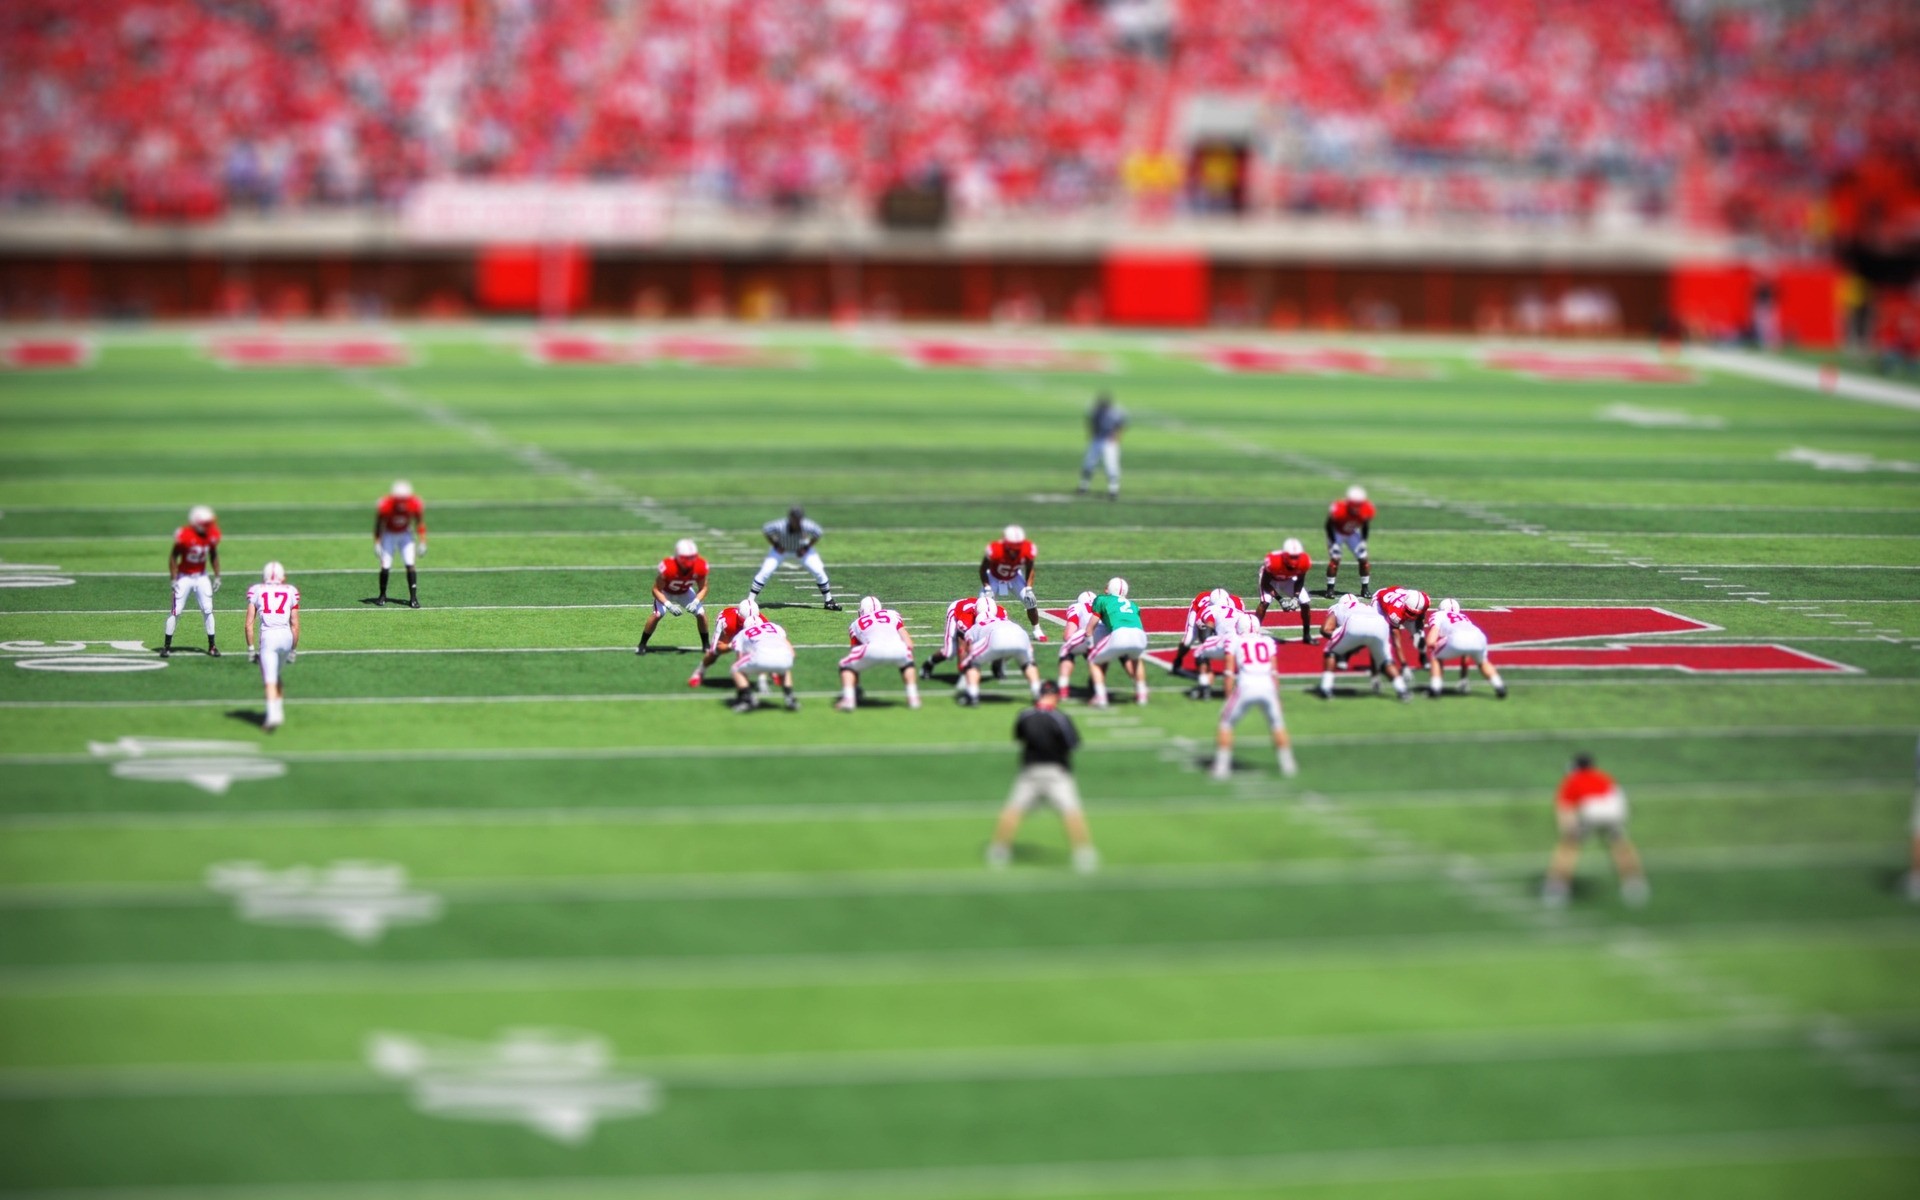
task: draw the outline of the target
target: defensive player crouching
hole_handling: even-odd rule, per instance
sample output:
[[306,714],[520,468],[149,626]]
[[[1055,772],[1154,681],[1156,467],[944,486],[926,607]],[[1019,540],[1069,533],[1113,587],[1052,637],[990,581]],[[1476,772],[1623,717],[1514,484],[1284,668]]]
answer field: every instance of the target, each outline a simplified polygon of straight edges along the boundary
[[398,480],[378,503],[373,531],[376,553],[379,559],[378,594],[374,603],[382,606],[386,605],[391,569],[396,553],[401,559],[406,571],[410,608],[421,608],[418,598],[417,559],[427,552],[427,537],[423,504],[408,481]]
[[1105,707],[1109,704],[1106,683],[1106,667],[1117,660],[1135,685],[1137,704],[1148,704],[1149,692],[1143,663],[1147,651],[1148,639],[1138,611],[1128,598],[1129,584],[1123,577],[1109,579],[1105,592],[1094,599],[1092,609],[1098,623],[1093,647],[1088,656],[1089,671],[1093,685],[1092,707]]
[[857,707],[860,678],[868,668],[878,665],[896,667],[902,675],[909,708],[917,709],[921,706],[911,637],[899,612],[887,608],[877,597],[867,596],[860,601],[857,619],[848,626],[851,652],[839,662],[842,696],[834,706],[836,710],[851,712]]
[[1556,816],[1559,834],[1542,892],[1543,901],[1553,907],[1565,906],[1570,896],[1571,883],[1583,842],[1592,835],[1606,843],[1612,857],[1623,901],[1634,908],[1644,904],[1651,894],[1638,852],[1626,833],[1627,807],[1625,795],[1609,775],[1595,768],[1592,756],[1582,753],[1573,759],[1569,773],[1563,780],[1556,799]]
[[1032,695],[1037,699],[1040,689],[1040,676],[1034,661],[1031,642],[1027,632],[1010,619],[991,596],[983,593],[976,603],[975,620],[967,633],[960,665],[962,678],[956,700],[963,706],[972,707],[979,703],[980,668],[1011,660],[1018,665],[1027,681]]
[[1281,548],[1269,554],[1261,563],[1256,590],[1259,598],[1255,618],[1263,620],[1270,606],[1276,607],[1283,612],[1299,611],[1302,644],[1312,645],[1312,623],[1311,595],[1307,582],[1307,574],[1311,567],[1311,560],[1298,539],[1290,538],[1285,540]]
[[284,722],[284,690],[281,681],[282,667],[294,663],[300,632],[299,593],[297,588],[288,583],[284,566],[276,561],[265,564],[262,582],[252,586],[248,591],[244,630],[251,661],[259,666],[265,689],[266,711],[263,727],[268,733],[277,730]]
[[1328,561],[1324,594],[1328,599],[1336,595],[1336,581],[1343,551],[1351,550],[1357,559],[1361,586],[1359,595],[1363,599],[1370,597],[1370,567],[1367,544],[1371,521],[1377,515],[1364,487],[1350,487],[1344,499],[1331,503],[1325,526],[1328,548]]
[[720,649],[732,648],[736,656],[730,672],[736,695],[729,708],[738,713],[747,713],[758,707],[750,676],[772,676],[783,689],[785,709],[797,712],[800,703],[794,691],[792,672],[795,660],[795,651],[785,628],[761,616],[756,600],[750,595],[734,609],[727,610],[737,614],[741,627]]
[[1374,691],[1379,689],[1378,675],[1383,672],[1392,680],[1397,697],[1404,702],[1409,698],[1406,676],[1396,663],[1391,646],[1391,630],[1385,617],[1350,592],[1341,596],[1329,611],[1320,631],[1326,640],[1323,655],[1323,673],[1317,692],[1324,700],[1333,697],[1335,664],[1364,649],[1370,655]]
[[941,662],[956,658],[965,650],[965,635],[975,622],[979,596],[968,596],[953,601],[948,607],[945,615],[943,639],[940,648],[931,655],[921,669],[921,676],[929,680],[933,679],[936,666]]
[[1425,617],[1424,648],[1431,670],[1428,692],[1430,697],[1439,698],[1443,687],[1443,660],[1461,659],[1461,694],[1467,691],[1467,673],[1469,664],[1476,665],[1493,687],[1497,698],[1506,699],[1507,692],[1500,674],[1490,663],[1487,636],[1461,609],[1457,599],[1444,599]]
[[1279,698],[1275,671],[1278,649],[1276,642],[1262,631],[1255,616],[1242,612],[1228,619],[1228,629],[1209,642],[1208,649],[1222,657],[1227,681],[1227,697],[1219,722],[1212,776],[1219,781],[1231,778],[1235,726],[1251,711],[1259,710],[1267,719],[1280,772],[1289,779],[1297,774],[1297,764],[1292,753]]
[[1090,651],[1097,620],[1091,608],[1096,597],[1092,591],[1083,591],[1069,607],[1065,617],[1065,630],[1059,652],[1059,660],[1057,686],[1062,697],[1070,692],[1074,658],[1087,655]]
[[1431,609],[1431,602],[1426,593],[1402,586],[1396,586],[1380,590],[1374,597],[1375,609],[1386,619],[1391,633],[1390,640],[1395,656],[1402,667],[1406,666],[1407,658],[1401,651],[1400,635],[1403,630],[1415,649],[1420,667],[1425,669],[1428,659],[1427,648],[1420,631],[1425,618]]
[[1044,643],[1049,639],[1040,624],[1037,596],[1033,586],[1036,576],[1037,552],[1020,525],[1009,525],[1004,529],[1002,540],[988,544],[978,569],[983,594],[990,594],[996,599],[1017,596],[1024,607],[1032,630],[1032,640]]
[[[1243,600],[1222,587],[1198,594],[1189,606],[1181,644],[1176,650],[1170,669],[1177,673],[1185,656],[1192,648],[1219,638],[1233,628],[1238,616],[1245,612]],[[1185,693],[1189,699],[1204,700],[1212,698],[1213,655],[1195,653],[1196,686]]]
[[188,515],[188,524],[177,529],[169,556],[171,603],[169,615],[164,624],[164,642],[159,654],[162,658],[170,657],[179,615],[189,594],[196,596],[202,613],[210,658],[220,654],[216,644],[213,598],[220,585],[218,546],[221,536],[213,510],[203,505],[192,508]]
[[697,544],[690,539],[681,539],[675,544],[672,555],[660,562],[652,589],[653,607],[636,649],[636,654],[643,655],[650,653],[649,643],[664,615],[678,617],[690,612],[695,616],[703,653],[711,648],[710,628],[703,606],[708,587],[709,567],[698,551]]

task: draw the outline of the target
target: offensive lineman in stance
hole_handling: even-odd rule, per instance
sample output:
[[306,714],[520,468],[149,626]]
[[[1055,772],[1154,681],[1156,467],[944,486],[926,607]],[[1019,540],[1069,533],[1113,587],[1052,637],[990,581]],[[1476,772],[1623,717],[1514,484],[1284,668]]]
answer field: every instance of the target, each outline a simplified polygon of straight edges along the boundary
[[1322,626],[1325,643],[1323,655],[1323,674],[1317,692],[1325,700],[1333,697],[1335,663],[1364,649],[1370,656],[1374,690],[1378,690],[1378,675],[1383,671],[1392,679],[1397,697],[1404,702],[1409,698],[1406,676],[1396,663],[1391,645],[1392,633],[1386,617],[1351,593],[1341,596],[1331,609]]
[[1274,669],[1278,648],[1274,640],[1261,631],[1256,617],[1243,612],[1231,617],[1231,627],[1208,643],[1208,650],[1223,655],[1227,680],[1227,698],[1219,720],[1213,778],[1224,781],[1232,776],[1234,728],[1249,711],[1259,710],[1267,720],[1281,773],[1288,778],[1297,775],[1297,767],[1285,726]]
[[386,605],[392,563],[397,551],[405,567],[409,592],[409,608],[419,609],[416,557],[423,557],[427,550],[427,530],[425,525],[423,504],[407,481],[398,479],[377,507],[373,534],[380,567],[376,605]]
[[1039,696],[1041,681],[1034,661],[1030,637],[999,607],[990,594],[983,592],[976,602],[975,619],[968,631],[959,664],[961,679],[956,700],[963,706],[972,707],[979,703],[980,666],[1011,661],[1019,666],[1034,696]]
[[883,665],[898,668],[903,678],[909,708],[917,709],[921,706],[911,637],[899,612],[887,608],[877,597],[867,596],[860,601],[857,619],[849,627],[850,653],[839,661],[842,698],[833,706],[838,711],[854,711],[857,706],[860,677],[868,667]]
[[1098,623],[1093,647],[1087,659],[1094,692],[1090,704],[1095,707],[1108,707],[1105,667],[1117,659],[1124,671],[1135,683],[1137,704],[1148,703],[1149,693],[1143,662],[1148,646],[1148,639],[1138,611],[1128,598],[1129,584],[1124,578],[1116,577],[1108,581],[1106,592],[1094,599],[1092,609]]
[[1507,691],[1501,676],[1488,657],[1488,640],[1485,632],[1463,613],[1457,600],[1448,598],[1427,614],[1425,621],[1424,646],[1431,670],[1428,692],[1430,697],[1440,697],[1443,686],[1443,660],[1458,658],[1461,662],[1461,693],[1467,691],[1467,672],[1469,664],[1476,665],[1493,687],[1497,698],[1506,699]]
[[787,711],[797,711],[800,703],[794,692],[792,674],[796,654],[786,630],[762,616],[753,597],[749,596],[737,608],[742,627],[730,640],[737,657],[730,671],[736,697],[729,706],[735,713],[748,713],[759,706],[750,684],[750,675],[774,675],[783,690]]
[[823,608],[829,611],[841,611],[842,607],[835,601],[827,570],[815,546],[823,535],[821,526],[805,516],[804,509],[797,505],[791,508],[784,520],[776,519],[763,525],[763,534],[770,548],[749,589],[756,598],[787,556],[796,556],[815,581],[823,600]]
[[[263,727],[268,733],[276,730],[284,723],[284,690],[281,681],[281,669],[294,661],[300,634],[299,590],[287,582],[284,566],[275,560],[266,564],[263,570],[263,581],[249,588],[244,628],[251,661],[260,667],[265,689],[266,713]],[[258,624],[258,641],[254,635]]]
[[1063,696],[1070,693],[1074,657],[1088,655],[1097,621],[1091,608],[1096,597],[1092,591],[1082,591],[1067,611],[1065,618],[1065,631],[1060,649],[1057,686]]
[[172,595],[170,611],[164,626],[164,642],[159,657],[170,657],[179,615],[189,594],[197,595],[208,643],[207,655],[217,658],[220,653],[216,645],[213,597],[221,585],[218,546],[221,536],[213,510],[203,505],[190,509],[188,524],[176,530],[169,557],[169,572]]

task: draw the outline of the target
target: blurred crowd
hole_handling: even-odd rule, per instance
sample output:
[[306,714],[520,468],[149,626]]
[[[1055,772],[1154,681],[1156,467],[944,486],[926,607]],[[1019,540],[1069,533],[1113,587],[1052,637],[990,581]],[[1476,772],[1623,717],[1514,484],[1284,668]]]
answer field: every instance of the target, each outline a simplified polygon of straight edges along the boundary
[[[1066,210],[1162,198],[1167,205],[1407,219],[1468,213],[1520,220],[1587,220],[1606,203],[1645,220],[1674,216],[1815,243],[1833,232],[1825,196],[1837,175],[1875,169],[1911,181],[1920,126],[1920,4],[1899,0],[913,0],[111,0],[11,0],[0,6],[0,204],[91,202],[138,214],[190,217],[245,207],[394,203],[419,181],[436,178],[615,178],[659,181],[683,196],[781,210],[871,199],[894,182],[940,180],[964,211]],[[1243,104],[1246,157],[1230,165],[1232,205],[1209,205],[1203,175],[1175,147],[1184,102],[1225,95]]]

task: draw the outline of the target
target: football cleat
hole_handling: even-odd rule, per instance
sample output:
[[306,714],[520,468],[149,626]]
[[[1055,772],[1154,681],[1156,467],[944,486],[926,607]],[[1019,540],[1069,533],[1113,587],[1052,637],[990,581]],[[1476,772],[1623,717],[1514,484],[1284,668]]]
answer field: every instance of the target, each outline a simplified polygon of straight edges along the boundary
[[1033,641],[1040,643],[1044,643],[1049,640],[1046,631],[1043,629],[1035,628],[1033,635]]
[[798,697],[794,695],[788,695],[785,699],[784,705],[786,710],[792,712],[799,711],[800,707],[800,701]]
[[383,595],[378,597],[374,601],[375,606],[385,606],[388,602],[387,597]]
[[1212,691],[1211,687],[1196,686],[1187,690],[1184,694],[1187,698],[1199,701],[1212,699]]
[[825,611],[843,611],[843,607],[836,601],[829,599],[822,604]]
[[207,656],[214,658],[221,657],[221,651],[215,646],[210,645],[207,650]]
[[833,707],[834,711],[847,712],[855,711],[857,704],[843,697],[834,703]]
[[1369,585],[1363,585],[1359,594],[1361,599],[1371,599],[1374,594],[1374,590]]
[[1314,688],[1314,693],[1320,698],[1324,700],[1328,700],[1332,699],[1334,693],[1332,687],[1322,686]]
[[1330,582],[1322,589],[1321,594],[1324,598],[1331,599],[1336,598],[1336,589],[1334,584]]
[[750,698],[732,702],[729,706],[733,712],[743,714],[753,711],[758,705]]
[[170,647],[163,647],[158,652],[158,656],[163,659],[171,657],[172,651]]
[[937,664],[934,659],[929,658],[922,666],[920,670],[922,677],[931,680],[933,677],[935,668]]
[[703,683],[703,676],[697,672],[688,677],[687,684],[689,688],[697,689],[701,687]]
[[1503,686],[1495,688],[1495,693],[1498,700],[1505,700],[1508,695],[1507,689]]
[[421,605],[417,598],[409,600],[408,605],[410,609],[420,609]]
[[651,653],[650,647],[646,643],[641,643],[637,645],[635,653],[640,656],[644,656]]

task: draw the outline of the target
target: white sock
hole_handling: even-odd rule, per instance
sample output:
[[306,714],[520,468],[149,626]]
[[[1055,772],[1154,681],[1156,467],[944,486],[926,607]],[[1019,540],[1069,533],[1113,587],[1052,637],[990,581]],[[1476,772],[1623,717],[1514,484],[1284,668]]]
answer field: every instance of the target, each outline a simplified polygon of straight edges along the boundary
[[996,843],[991,843],[986,852],[986,860],[988,867],[1001,868],[1007,866],[1011,859],[1010,848]]
[[852,684],[847,684],[843,686],[843,701],[849,705],[853,705],[856,701],[856,685]]
[[977,684],[970,681],[966,685],[965,691],[969,697],[977,700],[979,696],[979,689]]
[[1278,749],[1277,754],[1278,764],[1284,777],[1294,777],[1297,773],[1297,764],[1291,749]]
[[1331,691],[1334,685],[1334,677],[1332,671],[1323,671],[1320,687],[1322,691]]
[[1396,694],[1401,695],[1405,695],[1408,690],[1405,676],[1404,674],[1393,679]]
[[170,638],[175,635],[177,627],[177,616],[171,614],[165,621],[164,631],[166,636]]
[[1225,775],[1231,771],[1233,758],[1231,748],[1217,748],[1214,762],[1214,772]]
[[1092,872],[1098,868],[1099,862],[1099,856],[1095,847],[1088,845],[1073,849],[1072,859],[1075,870],[1083,874]]
[[918,703],[919,699],[919,695],[917,683],[908,683],[905,689],[907,698],[910,703]]
[[1493,687],[1497,690],[1504,690],[1504,684],[1502,679],[1497,671],[1491,677],[1490,681]]
[[1104,684],[1094,684],[1093,697],[1096,702],[1104,703],[1107,699],[1107,692]]

